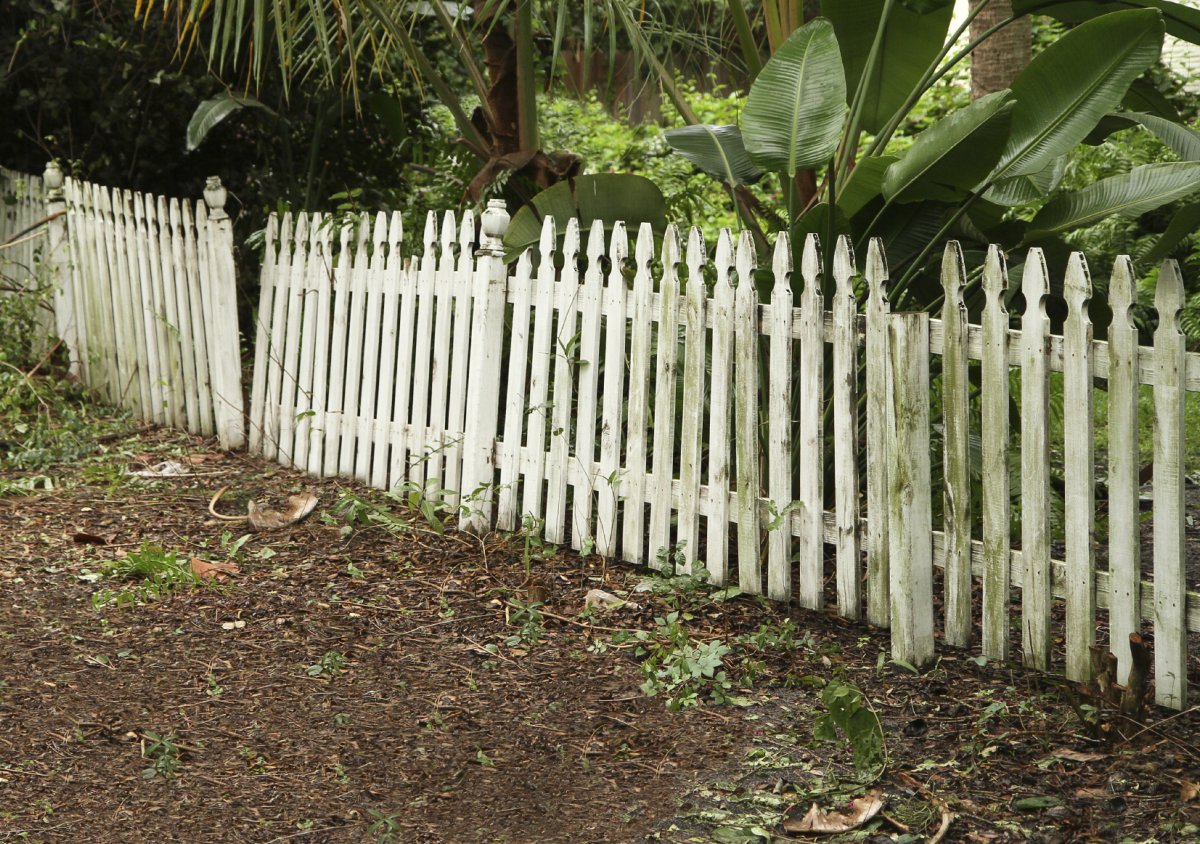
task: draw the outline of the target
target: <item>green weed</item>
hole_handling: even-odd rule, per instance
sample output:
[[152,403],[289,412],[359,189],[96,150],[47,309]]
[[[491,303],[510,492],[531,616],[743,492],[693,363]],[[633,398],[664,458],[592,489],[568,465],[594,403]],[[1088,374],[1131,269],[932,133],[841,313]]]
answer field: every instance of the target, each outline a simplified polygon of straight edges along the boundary
[[98,589],[92,596],[93,606],[98,609],[112,602],[118,607],[157,600],[178,589],[193,588],[205,582],[192,570],[189,560],[183,559],[174,551],[168,551],[155,543],[142,543],[140,548],[124,557],[106,564],[100,571],[101,578],[122,583],[119,587]]

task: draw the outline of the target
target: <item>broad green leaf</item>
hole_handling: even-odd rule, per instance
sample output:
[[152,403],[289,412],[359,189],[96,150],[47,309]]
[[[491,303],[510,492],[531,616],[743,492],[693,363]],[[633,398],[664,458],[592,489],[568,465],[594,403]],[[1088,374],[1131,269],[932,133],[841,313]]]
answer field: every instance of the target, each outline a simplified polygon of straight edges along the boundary
[[1167,0],[1061,0],[1057,2],[1045,0],[1013,0],[1012,6],[1015,14],[1029,13],[1046,15],[1068,23],[1077,23],[1113,12],[1139,8],[1161,11],[1167,33],[1192,43],[1200,43],[1200,10],[1184,3]]
[[1195,234],[1200,227],[1200,201],[1186,206],[1178,210],[1162,235],[1147,249],[1137,255],[1137,262],[1153,267],[1174,254],[1184,240]]
[[[869,78],[860,118],[860,127],[867,132],[877,132],[905,102],[941,49],[947,37],[953,12],[953,4],[924,2],[917,4],[924,8],[909,10],[910,3],[894,4],[888,16],[877,56]],[[853,96],[865,71],[886,0],[822,0],[821,11],[833,24],[841,51],[849,94]]]
[[983,97],[966,107],[953,112],[920,133],[901,159],[890,167],[883,181],[882,190],[886,199],[907,202],[929,199],[955,201],[974,188],[991,172],[1007,142],[1015,103],[1009,90],[1003,90]]
[[845,80],[833,27],[828,21],[818,18],[796,30],[765,65],[753,84],[742,114],[741,124],[745,147],[756,165],[767,171],[782,172],[792,179],[798,170],[815,168],[825,165],[836,149],[847,111]]
[[1017,100],[1010,138],[994,174],[997,179],[1039,172],[1084,139],[1107,113],[1115,109],[1125,96],[1131,82],[1159,58],[1163,37],[1163,23],[1159,13],[1152,10],[1133,10],[1111,14],[1083,23],[1043,50],[1017,78],[1011,87]]
[[658,236],[666,229],[666,202],[659,188],[643,176],[610,173],[581,176],[567,182],[558,183],[536,195],[530,204],[523,207],[514,215],[504,238],[507,260],[513,260],[529,247],[536,251],[540,237],[542,222],[546,216],[554,216],[559,239],[564,235],[569,219],[578,218],[581,232],[587,232],[595,220],[603,221],[608,232],[615,221],[624,221],[632,234],[642,222],[649,222]]
[[242,97],[225,92],[200,103],[190,119],[186,131],[186,147],[188,151],[195,150],[203,141],[215,126],[231,114],[244,108],[256,108],[273,115],[276,114],[273,110],[255,98],[250,96]]
[[889,167],[899,159],[895,156],[872,156],[861,159],[853,169],[841,188],[836,202],[847,218],[852,218],[881,196],[881,190],[885,174]]
[[407,121],[402,103],[399,99],[383,92],[373,92],[366,95],[362,100],[367,110],[375,115],[387,130],[388,134],[393,142],[399,144],[410,137],[410,128]]
[[756,182],[764,173],[754,165],[745,149],[740,131],[736,126],[699,124],[664,131],[664,136],[672,148],[689,160],[700,169],[730,185],[738,185]]
[[1176,107],[1158,88],[1153,82],[1144,75],[1133,82],[1123,101],[1124,110],[1153,114],[1174,121],[1180,121],[1181,117]]
[[1200,191],[1200,162],[1175,162],[1140,166],[1127,173],[1101,180],[1079,191],[1060,196],[1043,207],[1032,221],[1027,241],[1093,225],[1111,216],[1134,217]]
[[1067,161],[1067,155],[1056,159],[1046,168],[1040,172],[1004,179],[996,183],[984,195],[987,200],[1000,205],[1011,206],[1028,205],[1041,202],[1047,195],[1058,187],[1065,173]]
[[1183,161],[1200,161],[1200,132],[1184,124],[1165,119],[1156,115],[1130,112],[1117,115],[1115,117],[1144,126],[1177,154]]

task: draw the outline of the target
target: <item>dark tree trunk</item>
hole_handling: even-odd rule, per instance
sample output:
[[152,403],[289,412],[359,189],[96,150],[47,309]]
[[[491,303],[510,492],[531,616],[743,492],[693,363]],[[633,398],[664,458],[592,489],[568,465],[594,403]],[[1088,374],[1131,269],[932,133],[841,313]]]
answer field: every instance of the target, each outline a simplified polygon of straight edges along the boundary
[[[1027,15],[995,33],[972,51],[971,90],[973,99],[1009,87],[1018,74],[1027,66],[1031,58],[1032,40],[1031,18]],[[1012,14],[1012,0],[993,0],[971,23],[970,35],[973,40]]]

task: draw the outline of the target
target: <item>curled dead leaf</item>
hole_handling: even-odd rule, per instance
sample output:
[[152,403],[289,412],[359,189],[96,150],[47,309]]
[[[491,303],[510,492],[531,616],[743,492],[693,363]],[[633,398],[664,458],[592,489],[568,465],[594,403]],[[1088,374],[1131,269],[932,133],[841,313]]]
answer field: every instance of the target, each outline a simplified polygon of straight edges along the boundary
[[783,825],[786,832],[828,833],[841,833],[857,828],[875,817],[882,809],[885,804],[880,790],[872,790],[865,795],[851,800],[848,812],[825,812],[815,802],[804,817],[799,819],[786,818]]
[[214,563],[203,560],[197,557],[193,557],[190,562],[191,571],[198,577],[222,580],[231,575],[240,573],[240,568],[233,563]]
[[1197,799],[1200,795],[1200,783],[1194,782],[1184,779],[1181,784],[1180,796],[1182,802],[1187,803]]

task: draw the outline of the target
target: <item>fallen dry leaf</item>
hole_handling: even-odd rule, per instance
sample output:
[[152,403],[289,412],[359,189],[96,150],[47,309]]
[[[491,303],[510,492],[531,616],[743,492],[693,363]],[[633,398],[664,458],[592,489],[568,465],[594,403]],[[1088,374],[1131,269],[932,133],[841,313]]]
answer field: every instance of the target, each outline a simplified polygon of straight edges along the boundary
[[1079,751],[1068,748],[1059,748],[1052,752],[1047,758],[1055,758],[1082,763],[1105,760],[1109,755],[1105,753],[1087,752]]
[[1192,801],[1200,797],[1200,783],[1194,782],[1184,779],[1181,784],[1180,796],[1182,802],[1187,803]]
[[190,561],[191,569],[196,576],[202,578],[210,578],[222,580],[231,575],[240,573],[240,568],[233,563],[213,563],[194,557]]
[[250,525],[257,530],[275,529],[285,527],[298,522],[310,514],[315,508],[319,500],[317,496],[310,492],[306,491],[288,497],[288,508],[282,512],[271,509],[260,508],[256,501],[252,500],[248,502],[248,516]]
[[850,802],[849,812],[824,812],[815,802],[806,815],[798,820],[791,818],[785,820],[783,825],[786,832],[841,833],[858,827],[875,817],[883,809],[884,801],[880,791],[874,790]]
[[195,453],[184,457],[183,461],[192,465],[198,465],[203,463],[225,459],[225,455],[221,453]]
[[629,602],[601,589],[590,589],[585,596],[585,607],[606,610],[627,606],[631,609],[637,609],[638,605]]
[[109,544],[116,538],[116,534],[99,535],[80,530],[76,530],[72,535],[72,542],[77,544],[94,545],[105,545]]
[[1087,787],[1078,789],[1074,793],[1076,798],[1098,800],[1106,800],[1112,796],[1112,792],[1105,788],[1101,787]]

